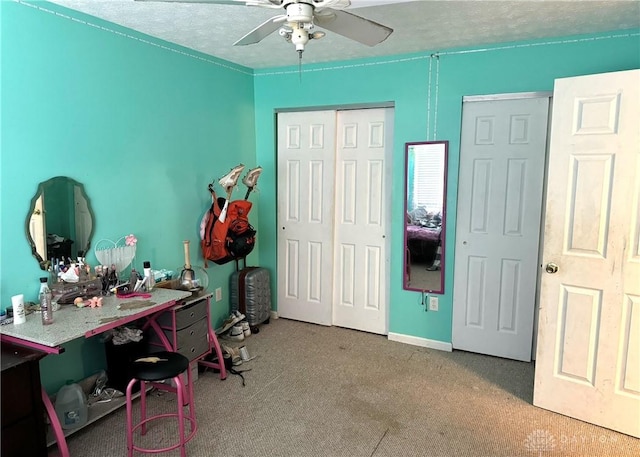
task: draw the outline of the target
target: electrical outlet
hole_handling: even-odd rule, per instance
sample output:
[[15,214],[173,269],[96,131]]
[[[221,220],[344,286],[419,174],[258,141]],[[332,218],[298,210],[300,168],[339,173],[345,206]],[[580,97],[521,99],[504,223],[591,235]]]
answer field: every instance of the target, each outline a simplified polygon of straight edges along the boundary
[[222,299],[222,289],[220,288],[216,288],[215,291],[215,300],[217,301],[221,301]]
[[436,296],[430,296],[429,299],[429,311],[438,311],[438,297]]

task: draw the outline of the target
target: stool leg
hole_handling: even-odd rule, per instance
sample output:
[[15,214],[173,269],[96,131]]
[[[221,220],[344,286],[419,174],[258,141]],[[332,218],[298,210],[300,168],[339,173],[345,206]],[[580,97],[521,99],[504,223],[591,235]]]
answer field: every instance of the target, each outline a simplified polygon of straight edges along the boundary
[[141,408],[141,418],[140,422],[142,422],[141,431],[141,435],[146,435],[146,423],[144,422],[146,419],[146,381],[140,381],[140,386],[141,392],[140,390],[141,397],[140,395],[141,402],[140,400]]
[[190,422],[191,434],[195,433],[197,429],[197,425],[195,411],[195,403],[193,389],[193,385],[192,374],[190,369],[188,369],[187,376],[188,385],[185,387],[188,389],[189,403],[189,417],[191,418]]
[[[178,423],[180,442],[180,453],[181,457],[186,457],[185,441],[184,418],[184,406],[185,402],[184,395],[185,387],[183,383],[180,375],[173,378],[176,385],[176,389],[178,406]],[[187,370],[190,375],[189,367]]]
[[128,384],[126,390],[126,402],[127,436],[127,453],[128,457],[133,457],[133,423],[132,400],[132,389],[137,381],[134,377]]

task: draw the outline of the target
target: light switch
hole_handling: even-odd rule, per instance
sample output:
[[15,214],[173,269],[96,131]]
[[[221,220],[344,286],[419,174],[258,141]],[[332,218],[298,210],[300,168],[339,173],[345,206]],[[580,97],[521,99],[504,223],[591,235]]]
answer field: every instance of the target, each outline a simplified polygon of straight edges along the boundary
[[429,299],[429,311],[438,311],[438,297],[436,296],[430,296]]

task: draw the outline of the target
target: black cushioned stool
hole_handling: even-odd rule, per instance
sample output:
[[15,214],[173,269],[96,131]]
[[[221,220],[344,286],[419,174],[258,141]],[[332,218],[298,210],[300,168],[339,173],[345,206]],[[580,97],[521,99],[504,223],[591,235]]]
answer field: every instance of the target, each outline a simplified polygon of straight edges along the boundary
[[[134,450],[144,453],[155,453],[164,452],[179,448],[182,457],[186,456],[185,444],[195,435],[197,428],[193,397],[193,386],[191,372],[189,368],[189,360],[179,353],[166,351],[149,354],[134,361],[132,365],[132,378],[126,389],[127,439],[128,456],[132,457]],[[151,421],[169,417],[177,417],[178,421],[179,442],[169,447],[152,449],[138,447],[134,445],[133,439],[135,431],[140,427],[142,436],[146,434],[146,424]],[[177,393],[177,412],[160,414],[146,418],[146,386],[148,382],[161,389]],[[139,423],[133,424],[132,399],[133,386],[140,382],[140,394],[141,417]],[[167,384],[158,384],[157,381],[173,379],[174,388]],[[185,420],[189,421],[191,430],[189,434],[185,435]],[[187,382],[185,386],[181,374],[187,371]],[[184,406],[188,404],[188,415],[184,415]]]

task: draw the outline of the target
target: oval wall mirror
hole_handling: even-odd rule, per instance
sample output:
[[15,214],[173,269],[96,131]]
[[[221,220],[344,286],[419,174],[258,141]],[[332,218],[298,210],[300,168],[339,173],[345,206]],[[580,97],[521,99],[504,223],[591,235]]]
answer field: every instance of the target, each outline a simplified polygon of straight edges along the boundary
[[64,260],[67,264],[69,259],[75,259],[79,255],[83,255],[89,250],[94,227],[94,218],[89,199],[82,184],[70,178],[59,176],[40,183],[31,201],[29,212],[26,219],[26,235],[34,256],[43,270],[47,270],[54,259]]
[[435,141],[433,142],[413,142],[405,144],[405,226],[404,236],[405,260],[404,289],[434,293],[444,293],[444,278],[443,269],[445,260],[444,243],[445,225],[446,177],[448,141]]

